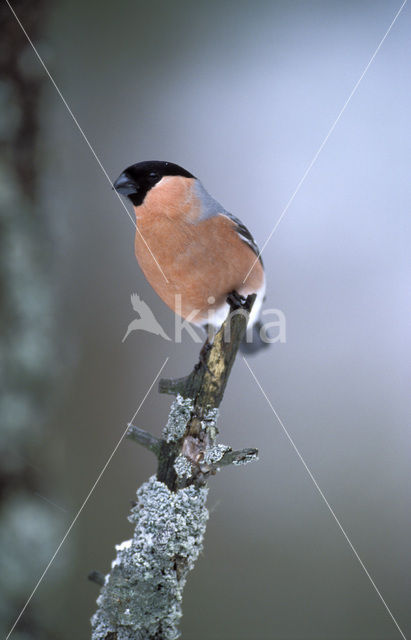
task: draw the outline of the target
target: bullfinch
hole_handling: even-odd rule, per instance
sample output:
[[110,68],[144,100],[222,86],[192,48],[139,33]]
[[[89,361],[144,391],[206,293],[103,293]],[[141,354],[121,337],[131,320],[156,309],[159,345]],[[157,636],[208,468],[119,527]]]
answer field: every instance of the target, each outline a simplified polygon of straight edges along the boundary
[[252,293],[256,293],[256,299],[250,314],[247,339],[242,344],[243,351],[253,352],[266,344],[260,335],[261,323],[259,319],[265,292],[265,276],[259,250],[251,234],[241,221],[230,213],[206,191],[201,182],[191,173],[174,163],[162,161],[145,161],[130,166],[122,172],[113,185],[116,190],[132,202],[136,217],[135,253],[138,262],[149,283],[164,302],[176,313],[191,323],[209,330],[210,326],[216,330],[220,328],[228,313],[227,295],[234,291],[244,297]]

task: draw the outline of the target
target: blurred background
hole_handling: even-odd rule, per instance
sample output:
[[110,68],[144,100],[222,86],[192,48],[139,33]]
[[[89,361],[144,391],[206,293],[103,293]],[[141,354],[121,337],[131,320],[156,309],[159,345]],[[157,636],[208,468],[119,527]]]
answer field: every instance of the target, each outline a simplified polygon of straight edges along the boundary
[[[3,591],[0,628],[6,635],[166,357],[166,377],[187,374],[199,351],[188,335],[181,345],[138,331],[121,341],[134,314],[129,295],[137,291],[169,334],[173,333],[174,317],[144,280],[133,254],[133,226],[5,3],[1,6],[0,159],[1,434],[0,584]],[[249,360],[254,372],[351,539],[405,635],[411,632],[409,597],[410,547],[410,402],[409,385],[410,179],[410,10],[406,5],[263,254],[268,280],[267,306],[283,310],[287,320],[287,339]],[[128,165],[148,158],[175,161],[199,177],[213,196],[247,224],[262,246],[395,15],[400,2],[243,1],[101,2],[15,0],[13,5],[112,180]],[[242,360],[237,360],[222,407],[220,421],[221,441],[236,447],[259,447],[260,463],[226,470],[210,481],[210,517],[203,554],[184,589],[183,639],[389,640],[401,637]],[[88,638],[98,587],[86,580],[91,569],[108,572],[115,545],[133,534],[126,517],[137,488],[156,470],[153,455],[124,440],[11,636],[14,640]],[[160,435],[171,401],[153,389],[134,422]]]

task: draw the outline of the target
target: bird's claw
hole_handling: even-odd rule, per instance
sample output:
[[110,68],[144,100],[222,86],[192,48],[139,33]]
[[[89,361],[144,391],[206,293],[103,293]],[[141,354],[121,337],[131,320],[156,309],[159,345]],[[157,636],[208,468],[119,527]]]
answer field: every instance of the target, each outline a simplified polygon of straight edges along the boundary
[[227,296],[226,300],[232,309],[236,309],[244,307],[245,301],[246,303],[246,298],[242,296],[236,291],[235,290],[230,292]]

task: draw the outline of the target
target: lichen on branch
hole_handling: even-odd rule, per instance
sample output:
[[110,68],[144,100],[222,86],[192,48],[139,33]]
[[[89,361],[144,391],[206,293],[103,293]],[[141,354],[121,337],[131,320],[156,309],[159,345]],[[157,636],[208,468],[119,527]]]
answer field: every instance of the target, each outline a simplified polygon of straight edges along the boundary
[[179,637],[178,624],[182,614],[182,594],[188,572],[192,569],[202,549],[208,513],[205,505],[208,491],[206,487],[197,488],[192,486],[173,492],[153,476],[137,491],[138,503],[133,509],[129,519],[135,526],[134,538],[116,546],[117,554],[98,600],[98,610],[92,619],[93,632],[92,639],[113,638],[120,640],[144,640],[154,638],[173,640]]
[[[178,625],[182,614],[182,595],[187,576],[202,549],[208,514],[205,504],[208,490],[206,484],[208,478],[225,466],[245,464],[258,458],[258,451],[251,448],[235,451],[227,445],[217,443],[218,430],[217,426],[218,410],[237,351],[246,329],[247,317],[255,298],[254,294],[242,302],[238,296],[228,298],[232,310],[211,344],[207,341],[201,352],[199,362],[188,376],[175,380],[161,380],[159,387],[161,392],[175,395],[161,439],[134,425],[129,426],[128,437],[152,451],[158,458],[157,476],[151,478],[137,492],[138,501],[129,518],[135,526],[133,538],[116,546],[117,553],[109,574],[105,576],[100,596],[97,601],[98,608],[92,619],[92,640],[173,640],[179,637]],[[89,577],[100,584],[103,578],[97,571]],[[233,313],[240,308],[247,313]]]

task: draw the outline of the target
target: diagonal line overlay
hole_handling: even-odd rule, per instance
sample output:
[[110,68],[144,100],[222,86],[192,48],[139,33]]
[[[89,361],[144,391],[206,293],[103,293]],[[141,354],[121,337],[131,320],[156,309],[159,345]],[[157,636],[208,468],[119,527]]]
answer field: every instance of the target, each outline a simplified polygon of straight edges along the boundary
[[134,414],[113,450],[100,472],[78,511],[73,519],[64,536],[36,584],[34,588],[7,635],[5,640],[8,640],[33,597],[60,550],[94,491],[96,487],[111,461],[123,440],[129,428],[129,424],[133,422],[156,382],[170,357],[167,357],[161,367],[150,386],[143,398]]
[[243,285],[268,244],[285,215],[320,154],[355,93],[357,89],[375,58],[384,42],[402,11],[407,1],[408,0],[404,0],[383,37],[377,47],[363,71],[331,127],[311,161],[293,193],[287,203],[276,223],[251,266],[243,281]]
[[388,613],[398,630],[404,640],[407,640],[402,630],[377,586],[352,543],[349,537],[328,501],[319,485],[302,456],[295,443],[275,409],[245,357],[243,356],[244,361],[256,383],[271,409],[281,427],[312,481],[331,514],[336,522],[339,528],[369,580],[383,604]]
[[10,0],[5,0],[10,10],[14,16],[17,22],[32,48],[35,54],[58,94],[71,117],[103,173],[112,188],[130,220],[146,246],[146,247],[156,264],[166,282],[169,282],[159,263],[151,250],[147,242],[141,233],[138,227],[119,194],[114,188],[112,181],[98,156],[67,102],[62,93],[48,69],[46,65],[24,27],[9,1]]

